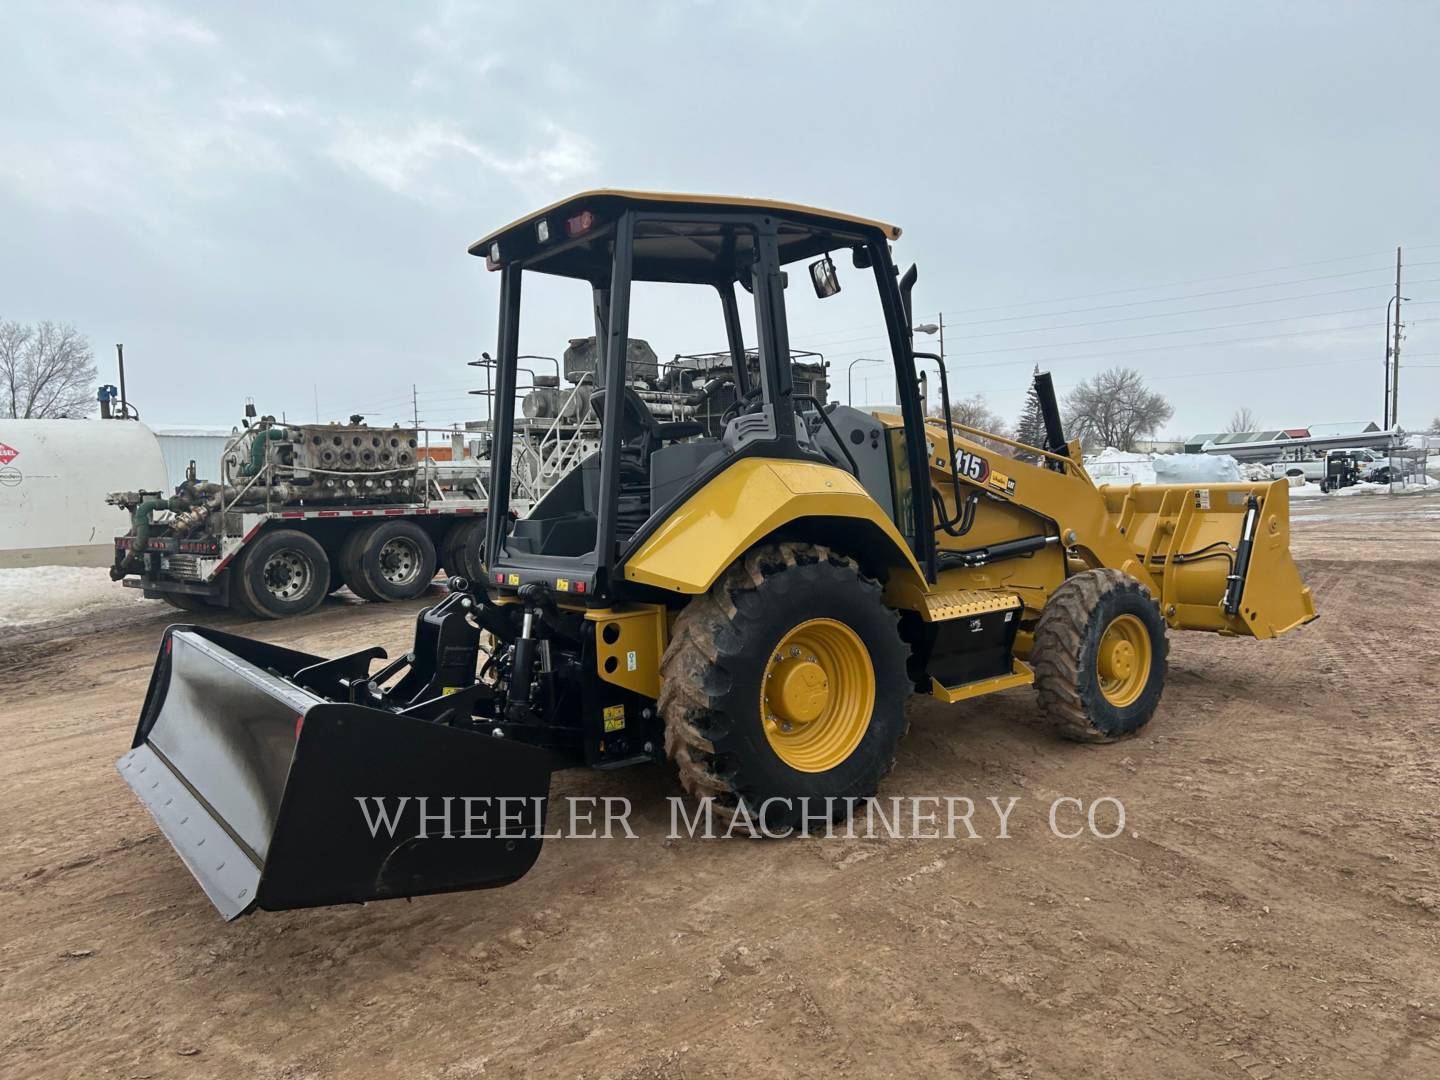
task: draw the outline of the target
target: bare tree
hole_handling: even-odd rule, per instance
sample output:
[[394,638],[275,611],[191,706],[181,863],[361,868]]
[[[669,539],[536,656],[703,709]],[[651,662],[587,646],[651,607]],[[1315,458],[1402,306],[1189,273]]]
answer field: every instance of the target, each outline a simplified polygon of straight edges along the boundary
[[1247,405],[1235,411],[1224,430],[1229,433],[1254,432],[1260,430],[1260,424],[1253,412]]
[[88,340],[74,326],[46,321],[31,326],[0,319],[0,409],[6,417],[30,419],[86,416],[95,404],[94,387],[97,373]]
[[1440,435],[1440,416],[1433,418],[1428,430],[1428,434],[1433,435]]
[[1138,371],[1126,368],[1112,368],[1078,384],[1065,398],[1066,424],[1070,437],[1078,437],[1086,446],[1111,447],[1130,452],[1138,439],[1153,434],[1173,416],[1173,408],[1161,394],[1148,389]]
[[[996,412],[990,408],[983,393],[978,393],[970,397],[952,402],[949,410],[951,422],[1008,438],[1009,431],[1004,419]],[[1008,454],[1013,451],[1005,444],[982,438],[977,440],[992,449]],[[944,410],[938,405],[931,408],[930,415],[943,418]]]

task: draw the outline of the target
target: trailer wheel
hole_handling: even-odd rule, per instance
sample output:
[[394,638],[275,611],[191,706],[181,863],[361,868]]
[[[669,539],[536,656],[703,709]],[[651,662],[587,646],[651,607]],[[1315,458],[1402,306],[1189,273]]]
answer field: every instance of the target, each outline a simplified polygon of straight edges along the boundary
[[327,594],[330,578],[330,562],[320,544],[307,534],[291,529],[282,529],[264,533],[244,551],[234,572],[232,591],[246,610],[262,618],[278,619],[307,613],[319,605]]
[[912,689],[895,614],[882,603],[879,584],[862,575],[853,561],[817,546],[784,543],[759,547],[732,566],[710,592],[691,601],[678,618],[662,662],[659,707],[666,724],[666,752],[678,766],[682,785],[694,798],[713,797],[723,806],[739,806],[770,830],[794,829],[846,816],[857,802],[873,795],[894,761],[897,743],[907,727],[904,704]]
[[1125,573],[1112,569],[1093,569],[1073,576],[1052,593],[1037,624],[1031,658],[1041,710],[1048,723],[1063,737],[1077,741],[1104,742],[1132,734],[1150,721],[1160,701],[1166,676],[1168,648],[1165,624],[1149,589]]
[[461,576],[471,582],[479,581],[484,575],[483,565],[486,522],[484,516],[463,521],[453,526],[446,535],[441,547],[440,562],[448,576]]
[[391,520],[371,524],[347,540],[342,552],[342,571],[349,587],[364,599],[374,601],[396,601],[412,599],[422,594],[430,585],[436,571],[436,551],[427,533],[411,521]]

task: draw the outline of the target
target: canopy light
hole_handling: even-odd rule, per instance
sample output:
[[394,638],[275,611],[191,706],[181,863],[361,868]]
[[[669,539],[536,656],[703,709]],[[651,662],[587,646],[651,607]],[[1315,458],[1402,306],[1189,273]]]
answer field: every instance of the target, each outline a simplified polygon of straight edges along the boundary
[[550,228],[548,220],[542,219],[536,223],[536,231],[537,241],[542,244],[547,243],[550,238]]
[[488,270],[494,271],[500,269],[501,265],[500,256],[500,246],[498,241],[492,243],[486,259],[486,265]]
[[593,213],[587,210],[566,219],[566,231],[568,237],[575,238],[589,231],[595,225],[595,218]]

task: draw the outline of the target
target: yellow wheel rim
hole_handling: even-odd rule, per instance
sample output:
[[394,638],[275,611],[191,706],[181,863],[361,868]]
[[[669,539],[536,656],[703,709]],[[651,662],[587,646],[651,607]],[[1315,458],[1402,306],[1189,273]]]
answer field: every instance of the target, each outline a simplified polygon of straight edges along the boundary
[[1126,613],[1115,617],[1100,638],[1096,669],[1099,687],[1106,700],[1114,707],[1121,708],[1131,705],[1139,698],[1149,680],[1152,662],[1152,645],[1146,626],[1138,617]]
[[780,639],[766,665],[759,704],[762,722],[770,747],[788,766],[803,772],[825,772],[844,762],[853,752],[867,731],[876,699],[876,680],[869,654],[859,636],[848,625],[824,617],[798,624]]

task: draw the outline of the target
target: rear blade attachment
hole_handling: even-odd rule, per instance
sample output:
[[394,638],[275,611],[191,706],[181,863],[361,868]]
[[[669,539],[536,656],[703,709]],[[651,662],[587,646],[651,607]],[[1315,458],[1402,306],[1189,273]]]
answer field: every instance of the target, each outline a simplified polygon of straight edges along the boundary
[[529,871],[540,851],[551,767],[546,751],[469,730],[320,696],[346,675],[361,677],[377,649],[330,661],[206,628],[173,625],[166,632],[132,748],[116,765],[220,912],[228,921],[255,909],[278,910],[499,886],[512,883]]

